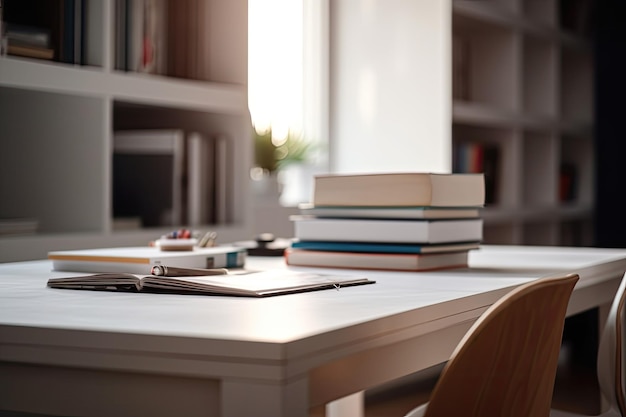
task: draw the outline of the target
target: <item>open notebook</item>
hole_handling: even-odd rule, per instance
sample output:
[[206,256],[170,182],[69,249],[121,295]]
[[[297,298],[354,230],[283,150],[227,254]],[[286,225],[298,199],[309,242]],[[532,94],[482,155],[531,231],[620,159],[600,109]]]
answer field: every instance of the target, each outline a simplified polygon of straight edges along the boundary
[[167,277],[148,275],[139,275],[120,273],[108,273],[74,277],[49,279],[47,285],[52,288],[116,291],[149,292],[159,292],[185,294],[221,295],[251,297],[262,297],[327,289],[338,289],[343,287],[376,283],[364,277],[310,273],[285,270],[268,270],[258,272],[242,273],[214,276]]

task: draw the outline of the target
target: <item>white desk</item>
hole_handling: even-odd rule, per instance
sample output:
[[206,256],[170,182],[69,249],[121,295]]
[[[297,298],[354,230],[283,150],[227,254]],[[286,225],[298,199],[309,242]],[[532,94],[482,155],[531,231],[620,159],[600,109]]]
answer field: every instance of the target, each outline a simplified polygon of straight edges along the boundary
[[[626,268],[626,250],[487,246],[471,254],[471,268],[427,273],[409,273],[337,271],[344,274],[364,274],[378,281],[372,285],[259,299],[56,290],[45,287],[48,278],[73,274],[52,272],[48,261],[0,264],[0,409],[79,416],[172,416],[211,416],[306,417],[310,406],[323,404],[445,361],[469,326],[489,305],[517,285],[560,271],[575,272],[582,276],[573,294],[568,315],[609,303]],[[247,265],[252,268],[285,267],[281,258],[250,258]]]

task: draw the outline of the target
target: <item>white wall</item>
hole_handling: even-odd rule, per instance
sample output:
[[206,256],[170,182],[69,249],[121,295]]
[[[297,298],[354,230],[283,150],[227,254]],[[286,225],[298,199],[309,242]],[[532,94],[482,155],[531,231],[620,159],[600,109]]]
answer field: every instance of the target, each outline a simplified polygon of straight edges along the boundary
[[335,172],[411,171],[451,172],[451,78],[450,74],[451,46],[451,0],[330,0],[330,170]]

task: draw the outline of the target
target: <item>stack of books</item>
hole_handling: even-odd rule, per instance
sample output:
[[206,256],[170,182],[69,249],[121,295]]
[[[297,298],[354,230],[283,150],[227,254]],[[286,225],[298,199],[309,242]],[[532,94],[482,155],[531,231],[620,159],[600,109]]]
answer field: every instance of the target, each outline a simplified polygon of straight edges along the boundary
[[468,266],[468,251],[479,248],[483,235],[483,222],[479,212],[485,202],[485,183],[483,174],[384,173],[352,175],[325,175],[315,177],[313,202],[300,206],[300,214],[290,217],[294,225],[294,242],[285,252],[287,265],[362,269],[421,271]]

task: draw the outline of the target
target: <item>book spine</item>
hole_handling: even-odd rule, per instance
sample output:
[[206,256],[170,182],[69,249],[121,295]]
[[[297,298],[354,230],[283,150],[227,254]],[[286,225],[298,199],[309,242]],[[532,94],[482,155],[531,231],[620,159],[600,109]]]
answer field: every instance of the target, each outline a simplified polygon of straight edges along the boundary
[[239,268],[244,266],[246,257],[246,252],[245,251],[237,251],[215,254],[207,253],[206,256],[187,256],[160,258],[155,258],[151,260],[151,265],[157,264],[191,268]]
[[196,256],[185,256],[157,257],[149,259],[140,259],[133,262],[115,262],[60,259],[52,259],[53,265],[53,270],[60,271],[103,273],[126,273],[146,275],[150,275],[152,266],[158,264],[168,266],[173,266],[185,268],[240,268],[245,265],[246,255],[246,250],[234,250],[230,252],[216,254],[208,253],[204,256],[200,255]]

